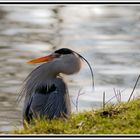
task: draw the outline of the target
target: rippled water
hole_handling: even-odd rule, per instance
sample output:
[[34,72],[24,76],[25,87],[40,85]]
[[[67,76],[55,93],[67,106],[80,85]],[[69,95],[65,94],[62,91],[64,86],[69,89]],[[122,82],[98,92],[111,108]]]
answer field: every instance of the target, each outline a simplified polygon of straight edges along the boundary
[[[103,92],[106,92],[106,101],[115,95],[113,88],[117,90],[123,90],[122,95],[122,101],[127,101],[131,92],[137,77],[140,72],[140,6],[130,5],[132,6],[122,5],[124,6],[116,5],[71,5],[67,6],[63,5],[48,5],[44,6],[0,6],[0,70],[0,126],[0,131],[8,131],[16,127],[21,127],[21,118],[22,102],[18,105],[16,102],[17,97],[23,81],[28,74],[37,66],[35,65],[28,65],[24,63],[33,58],[49,54],[56,49],[64,47],[70,48],[78,52],[88,59],[94,70],[95,89],[92,92],[91,85],[91,77],[90,72],[85,62],[82,69],[79,74],[69,76],[65,76],[65,80],[67,81],[72,101],[75,102],[79,89],[86,94],[81,95],[79,99],[79,110],[95,108],[102,106],[102,100]],[[134,96],[140,95],[140,85],[139,83],[135,91]],[[75,107],[72,103],[73,111],[75,111]],[[115,99],[111,101],[117,101]]]

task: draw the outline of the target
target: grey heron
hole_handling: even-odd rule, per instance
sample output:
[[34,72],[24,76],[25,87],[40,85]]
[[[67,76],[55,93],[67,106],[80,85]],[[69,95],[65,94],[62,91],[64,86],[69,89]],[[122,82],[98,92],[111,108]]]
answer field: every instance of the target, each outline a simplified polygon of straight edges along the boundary
[[25,97],[23,111],[23,120],[30,122],[31,119],[36,118],[43,116],[52,119],[56,117],[68,117],[71,112],[71,107],[69,95],[67,85],[63,79],[60,75],[60,73],[66,74],[67,75],[74,74],[80,71],[81,67],[81,60],[85,60],[87,63],[91,71],[93,83],[93,87],[94,86],[93,73],[92,69],[90,65],[86,59],[78,53],[74,51],[67,48],[63,48],[53,52],[53,53],[47,56],[38,58],[32,60],[27,62],[28,64],[32,64],[44,62],[42,64],[36,68],[29,74],[25,80],[25,83],[23,88],[21,92],[22,96],[24,93]]

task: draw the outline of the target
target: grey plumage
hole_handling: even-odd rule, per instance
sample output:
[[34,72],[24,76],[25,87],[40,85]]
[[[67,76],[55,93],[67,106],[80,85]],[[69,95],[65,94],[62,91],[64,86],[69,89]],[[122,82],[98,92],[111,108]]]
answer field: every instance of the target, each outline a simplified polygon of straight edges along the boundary
[[[25,80],[24,85],[21,92],[21,99],[24,94],[25,98],[23,112],[23,120],[25,120],[29,123],[32,118],[37,118],[42,116],[47,118],[52,119],[56,117],[64,117],[68,116],[71,112],[71,108],[69,95],[67,86],[63,79],[60,77],[60,73],[67,74],[67,75],[74,74],[80,71],[81,67],[81,61],[82,59],[86,61],[91,71],[92,77],[93,79],[93,73],[90,65],[86,59],[79,54],[71,50],[66,48],[61,48],[63,49],[56,50],[55,52],[48,56],[32,60],[27,63],[30,64],[44,62],[48,62],[39,66],[31,72]],[[94,84],[94,79],[93,81],[93,86]]]
[[[35,118],[39,116],[45,116],[50,119],[57,117],[62,117],[60,116],[66,115],[66,116],[70,114],[71,110],[70,100],[66,84],[65,83],[62,79],[58,77],[58,78],[55,79],[53,83],[49,88],[43,87],[43,86],[38,89],[38,87],[34,93],[29,97],[31,98],[27,98],[28,96],[26,97],[25,101],[29,102],[28,103],[27,107],[25,102],[24,115],[24,119],[25,117],[28,122],[30,119],[31,118]],[[62,88],[59,88],[60,87]],[[26,112],[27,111],[29,112]]]
[[71,112],[70,97],[69,99],[68,89],[66,84],[63,79],[58,75],[61,73],[68,74],[72,74],[77,72],[80,70],[81,66],[81,61],[77,54],[73,54],[61,55],[61,57],[60,57],[48,62],[41,65],[31,72],[27,78],[26,78],[24,87],[21,94],[25,94],[25,99],[23,113],[23,120],[31,121],[30,120],[30,119],[42,116],[45,116],[50,119],[57,117],[68,116]]

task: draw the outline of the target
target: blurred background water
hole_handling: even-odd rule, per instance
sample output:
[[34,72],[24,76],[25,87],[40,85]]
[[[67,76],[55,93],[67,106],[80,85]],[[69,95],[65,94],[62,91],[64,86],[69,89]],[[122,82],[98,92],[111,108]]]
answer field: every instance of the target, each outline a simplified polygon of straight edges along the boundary
[[[16,100],[23,81],[26,77],[37,65],[28,65],[24,62],[34,58],[46,55],[57,49],[66,47],[78,52],[88,60],[94,71],[95,88],[92,92],[91,85],[91,77],[89,69],[85,63],[83,63],[83,67],[79,74],[69,76],[65,76],[65,80],[67,81],[72,102],[76,102],[75,101],[80,88],[84,94],[79,97],[79,110],[81,111],[87,109],[97,108],[102,106],[102,100],[103,92],[106,92],[106,101],[115,95],[113,89],[122,91],[121,96],[122,101],[127,101],[129,97],[137,77],[140,72],[140,5],[44,5],[28,6],[30,5],[22,6],[6,6],[0,6],[0,131],[6,132],[14,128],[22,126],[21,119],[23,99],[20,104],[17,104]],[[140,94],[140,85],[139,83],[134,94],[134,98]],[[72,103],[73,111],[75,111],[75,105]],[[112,101],[116,101],[115,97]]]

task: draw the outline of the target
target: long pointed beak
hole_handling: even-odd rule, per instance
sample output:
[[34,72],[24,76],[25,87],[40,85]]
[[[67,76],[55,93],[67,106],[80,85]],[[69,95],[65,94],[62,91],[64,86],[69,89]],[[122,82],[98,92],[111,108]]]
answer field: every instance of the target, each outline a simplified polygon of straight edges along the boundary
[[47,62],[53,60],[53,59],[59,57],[57,55],[53,54],[46,56],[34,59],[31,60],[25,63],[30,64],[34,64],[38,63]]

